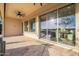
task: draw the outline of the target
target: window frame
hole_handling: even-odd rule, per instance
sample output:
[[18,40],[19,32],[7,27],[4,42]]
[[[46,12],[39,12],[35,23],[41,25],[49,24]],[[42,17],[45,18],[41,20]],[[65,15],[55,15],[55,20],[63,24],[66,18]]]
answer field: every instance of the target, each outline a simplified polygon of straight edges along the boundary
[[[24,31],[27,32],[28,32],[28,27],[29,29],[28,25],[28,21],[24,21]],[[26,29],[27,27],[27,31]]]
[[[75,4],[73,3],[72,4],[68,4],[68,5],[56,9],[57,10],[57,33],[58,33],[58,18],[59,18],[58,10],[72,5],[74,5],[74,8],[75,8]],[[75,39],[74,39],[74,42],[75,42],[75,39],[76,39],[76,19],[75,19],[75,30],[74,31],[75,31]],[[44,14],[39,16],[44,16],[44,15],[50,14],[51,12],[54,12],[56,10],[50,11],[50,12]],[[57,39],[56,39],[57,41],[56,42],[60,43],[59,41],[58,35],[57,35]],[[74,11],[74,16],[75,16],[75,11]],[[75,46],[75,43],[73,43],[74,45],[73,46]],[[65,43],[61,43],[61,44],[65,44]],[[66,44],[66,45],[69,45],[69,44]],[[46,23],[46,25],[48,24]],[[42,30],[40,29],[40,30]],[[47,32],[47,30],[46,31]],[[41,20],[41,19],[40,19]],[[47,21],[47,20],[46,20]],[[47,38],[46,38],[47,39]],[[54,41],[55,42],[55,41]]]
[[[29,20],[30,28],[30,32],[36,32],[36,18],[31,18],[33,19]],[[33,24],[35,28],[33,29],[32,25],[33,27]]]
[[[76,41],[75,40],[76,39],[76,16],[74,20],[75,21],[75,28],[74,28],[74,31],[75,33],[74,34],[75,35],[75,39],[73,40],[74,42],[70,44],[64,43],[64,44],[71,45],[71,46],[75,46],[75,43]],[[73,5],[74,7],[73,8],[74,8],[74,12],[71,14],[75,16],[75,4],[70,4],[63,7],[61,8],[58,8],[58,13],[60,9],[64,8],[69,6],[72,6]],[[58,14],[58,18],[61,18],[59,17],[59,14]],[[63,43],[63,42],[60,42],[60,41],[57,42]],[[69,15],[67,17],[71,15]],[[58,40],[59,40],[59,37]],[[59,25],[58,26],[59,27]],[[63,16],[64,17],[64,16]],[[59,22],[58,23],[59,23]],[[59,29],[59,28],[58,29]],[[59,31],[59,30],[58,30]],[[58,34],[59,34],[59,33]],[[67,34],[68,35],[68,34]],[[71,44],[72,44],[72,45]]]

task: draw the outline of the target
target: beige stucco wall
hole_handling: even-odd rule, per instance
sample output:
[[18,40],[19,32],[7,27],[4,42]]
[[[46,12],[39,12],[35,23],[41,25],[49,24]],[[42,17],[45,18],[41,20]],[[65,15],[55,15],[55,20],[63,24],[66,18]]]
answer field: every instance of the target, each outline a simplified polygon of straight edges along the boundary
[[18,19],[6,18],[5,21],[5,36],[10,36],[21,35],[22,33],[22,23],[20,19]]

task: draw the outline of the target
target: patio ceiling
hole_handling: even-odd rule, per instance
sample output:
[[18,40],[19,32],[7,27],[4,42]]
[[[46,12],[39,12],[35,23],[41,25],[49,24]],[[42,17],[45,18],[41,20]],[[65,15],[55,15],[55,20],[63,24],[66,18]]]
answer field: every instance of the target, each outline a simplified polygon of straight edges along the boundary
[[[35,17],[38,13],[38,15],[45,12],[46,11],[51,9],[52,8],[57,8],[57,6],[61,6],[66,4],[62,4],[52,3],[48,4],[50,3],[43,3],[41,7],[40,3],[35,3],[35,6],[34,3],[6,3],[6,7],[5,12],[6,10],[5,14],[7,18],[8,17],[15,19],[27,19],[34,16],[35,14]],[[25,15],[22,17],[18,17],[16,12],[19,11]]]
[[[51,8],[52,7],[56,7],[54,6],[58,4],[54,3],[49,3],[51,4],[47,3],[43,3],[41,7],[40,3],[35,3],[35,6],[34,3],[7,3],[6,6],[6,11],[5,9],[6,13],[5,12],[6,16],[6,17],[15,18],[17,19],[18,18],[22,19],[20,18],[24,19],[23,18],[25,19],[29,17],[32,17],[34,14],[39,13],[37,12],[42,13],[41,11],[43,11],[44,12],[47,8],[47,10]],[[16,11],[19,11],[24,14],[24,17],[19,17],[16,15]],[[31,16],[31,15],[32,15],[32,16]]]
[[[17,18],[16,12],[19,11],[25,14],[24,18],[25,17],[26,17],[33,12],[42,7],[39,2],[37,5],[37,2],[34,6],[34,3],[9,3],[7,4],[6,5],[6,17],[7,17]],[[43,4],[43,6],[45,5],[47,4]]]

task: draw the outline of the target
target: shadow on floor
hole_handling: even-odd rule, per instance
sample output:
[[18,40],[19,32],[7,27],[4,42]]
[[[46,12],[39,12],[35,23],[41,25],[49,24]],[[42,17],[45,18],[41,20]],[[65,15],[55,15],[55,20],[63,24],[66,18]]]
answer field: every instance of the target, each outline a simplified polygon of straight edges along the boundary
[[6,50],[5,56],[49,56],[48,47],[45,45],[32,45],[30,46],[21,47],[17,48],[11,49]]

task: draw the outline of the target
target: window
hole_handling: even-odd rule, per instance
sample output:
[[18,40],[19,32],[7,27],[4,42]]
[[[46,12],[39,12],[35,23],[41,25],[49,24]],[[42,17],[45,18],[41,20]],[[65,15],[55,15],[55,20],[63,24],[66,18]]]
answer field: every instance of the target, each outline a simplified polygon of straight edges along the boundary
[[28,31],[28,21],[25,21],[24,24],[24,31]]
[[0,36],[2,33],[2,20],[0,16]]
[[45,38],[51,40],[56,41],[56,39],[57,33],[56,35],[57,27],[57,11],[53,11],[53,12],[47,14],[40,17],[40,36],[41,38]]
[[40,37],[42,38],[46,38],[46,16],[44,15],[45,16],[41,16],[40,19]]
[[56,35],[57,29],[57,11],[58,10],[54,11],[48,14],[47,26],[48,32],[48,37],[47,38],[51,40],[56,41],[57,33]]
[[52,12],[50,12],[44,15],[40,16],[40,38],[45,38],[53,41],[57,41],[63,43],[71,45],[74,45],[75,43],[75,4],[71,4],[69,5],[68,5],[62,8],[60,8]]
[[33,20],[32,18],[30,22],[31,32],[35,32],[36,27],[35,24],[35,18],[33,18]]
[[58,29],[59,36],[59,40],[60,42],[68,44],[73,45],[75,38],[75,7],[72,3],[72,5],[64,7],[65,8],[58,9],[58,28],[59,30]]

